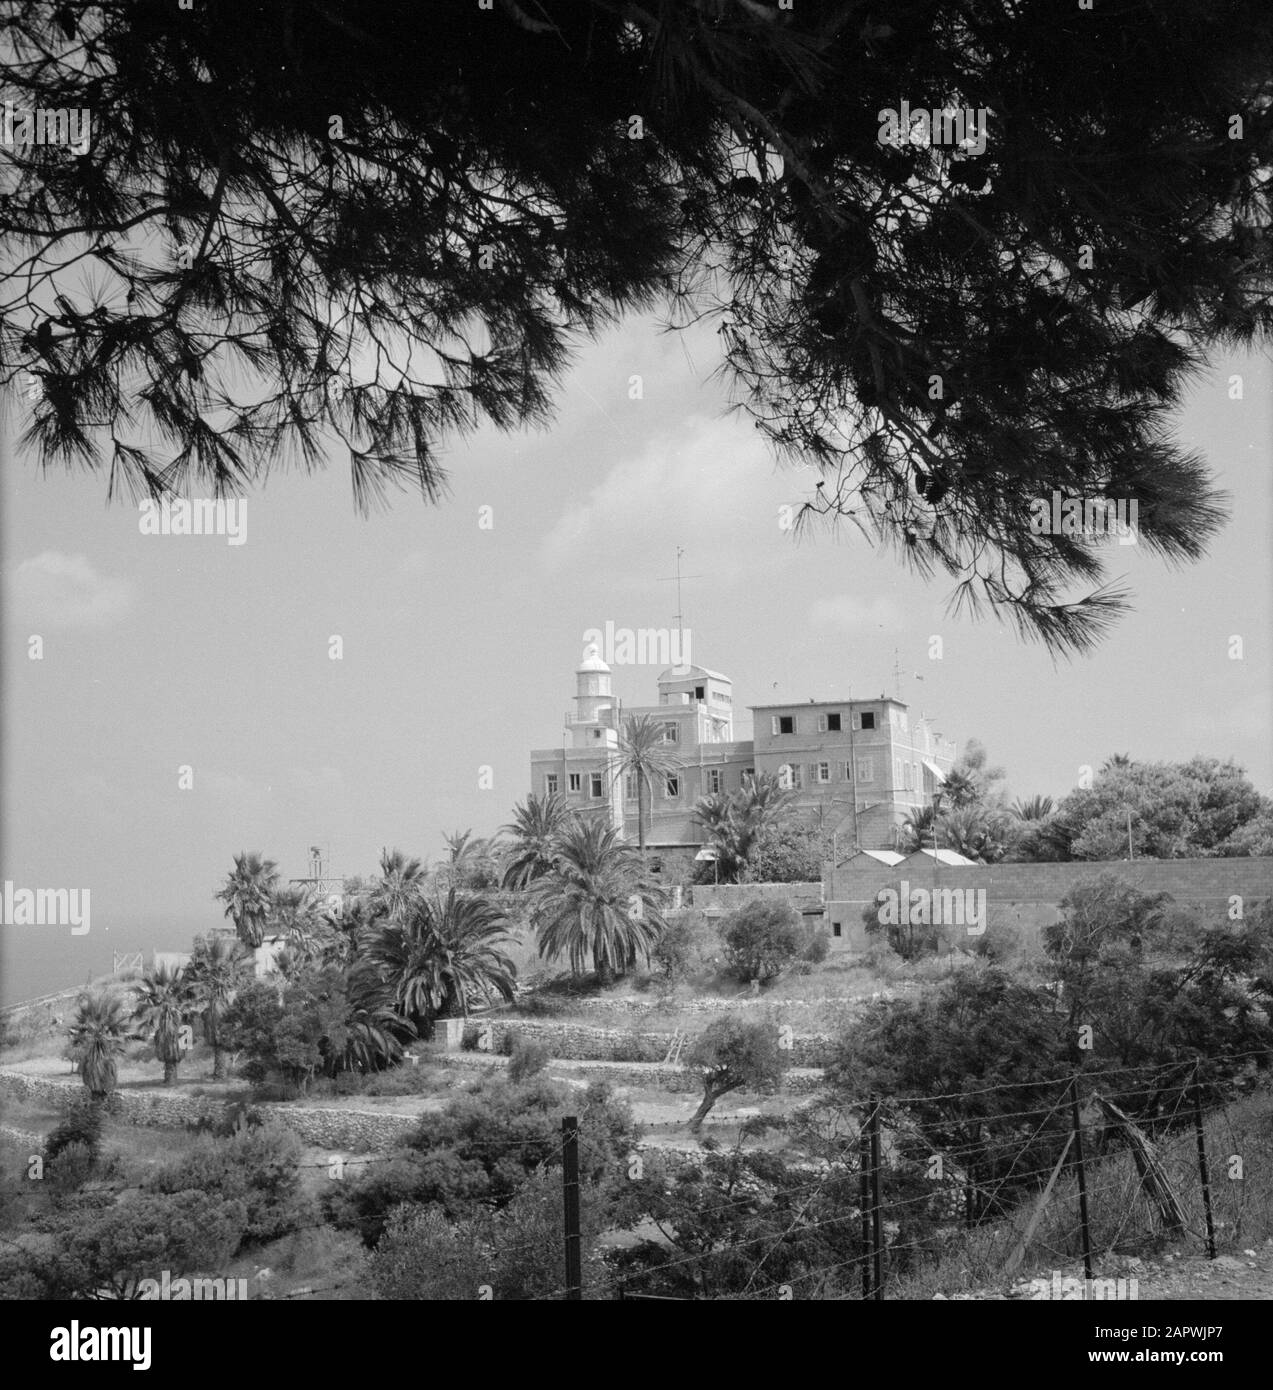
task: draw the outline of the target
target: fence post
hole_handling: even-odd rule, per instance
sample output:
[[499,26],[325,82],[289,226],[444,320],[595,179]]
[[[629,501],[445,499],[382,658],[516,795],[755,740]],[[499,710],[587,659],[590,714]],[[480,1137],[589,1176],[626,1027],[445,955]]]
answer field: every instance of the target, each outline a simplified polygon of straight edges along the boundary
[[882,1223],[879,1106],[878,1098],[872,1098],[870,1133],[872,1192],[871,1206],[872,1210],[873,1280],[873,1297],[877,1300],[883,1300],[883,1283],[882,1262],[883,1242]]
[[1203,1194],[1206,1228],[1206,1238],[1208,1258],[1214,1260],[1216,1256],[1216,1247],[1212,1205],[1199,1087],[1197,1083],[1197,1070],[1195,1066],[1193,1089],[1193,1110],[1200,1175]]
[[872,1224],[870,1208],[869,1168],[870,1164],[869,1119],[864,1119],[859,1136],[859,1195],[861,1218],[861,1236],[863,1248],[862,1265],[862,1298],[867,1299],[871,1298],[872,1244]]
[[580,1225],[578,1127],[577,1117],[567,1116],[562,1118],[563,1152],[563,1178],[564,1240],[567,1301],[580,1301],[582,1296],[581,1238]]
[[1075,1145],[1079,1195],[1085,1279],[1090,1283],[1093,1277],[1090,1232],[1081,1126],[1078,1101],[1077,1075],[1073,1074],[1070,1081],[1072,1120],[1072,1129]]

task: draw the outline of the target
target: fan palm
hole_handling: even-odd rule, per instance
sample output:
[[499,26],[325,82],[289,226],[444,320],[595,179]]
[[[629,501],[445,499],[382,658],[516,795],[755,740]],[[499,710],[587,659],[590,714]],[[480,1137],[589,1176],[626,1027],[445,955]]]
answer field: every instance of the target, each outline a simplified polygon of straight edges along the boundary
[[234,869],[215,896],[226,904],[225,915],[233,920],[240,940],[249,947],[256,948],[262,944],[279,876],[275,862],[263,859],[259,854],[242,852],[235,857]]
[[426,874],[420,859],[409,859],[399,850],[390,851],[382,849],[379,878],[373,882],[368,903],[373,912],[383,913],[393,923],[404,919],[414,907],[427,885]]
[[550,871],[557,837],[572,814],[565,799],[557,793],[551,793],[541,800],[533,794],[528,796],[524,805],[515,805],[513,821],[503,828],[513,836],[513,843],[504,867],[501,885],[507,889],[523,889]]
[[419,899],[403,921],[378,921],[365,930],[360,953],[363,964],[382,982],[395,1010],[423,1034],[435,1018],[467,1015],[470,998],[513,1000],[516,968],[502,948],[508,938],[509,921],[503,911],[481,894],[461,894],[452,888],[445,898]]
[[273,891],[270,912],[270,925],[274,934],[286,937],[288,946],[306,953],[321,923],[320,909],[312,889],[304,884],[279,887]]
[[566,953],[573,974],[582,974],[589,957],[602,985],[609,984],[617,973],[634,967],[639,955],[648,960],[650,951],[666,925],[661,911],[665,898],[664,892],[646,873],[643,856],[619,838],[618,832],[596,819],[572,823],[561,833],[552,870],[531,887],[536,901],[532,914],[541,956],[551,960]]
[[635,777],[637,784],[638,847],[643,854],[646,846],[646,811],[652,800],[652,788],[655,780],[677,774],[684,764],[664,738],[663,725],[651,715],[628,716],[618,735],[617,756],[613,776],[617,778]]
[[226,936],[217,936],[210,939],[198,939],[187,974],[192,986],[195,1005],[201,1006],[205,1039],[213,1049],[213,1080],[222,1080],[226,1077],[222,1031],[225,1016],[239,987],[248,977],[251,967],[250,957],[240,940]]
[[70,1057],[77,1065],[79,1075],[94,1102],[104,1102],[114,1090],[117,1082],[117,1058],[129,1037],[129,1008],[124,999],[116,993],[99,992],[85,995],[78,1000],[75,1020],[68,1030],[71,1042]]
[[187,1017],[194,1009],[195,999],[191,981],[183,967],[173,968],[165,964],[145,973],[135,987],[137,991],[134,1016],[142,1036],[152,1040],[156,1057],[164,1063],[164,1085],[175,1084],[182,1051],[181,1036]]
[[1037,795],[1025,800],[1019,799],[1013,802],[1011,812],[1019,821],[1032,822],[1045,820],[1052,814],[1054,807],[1053,797],[1043,795]]

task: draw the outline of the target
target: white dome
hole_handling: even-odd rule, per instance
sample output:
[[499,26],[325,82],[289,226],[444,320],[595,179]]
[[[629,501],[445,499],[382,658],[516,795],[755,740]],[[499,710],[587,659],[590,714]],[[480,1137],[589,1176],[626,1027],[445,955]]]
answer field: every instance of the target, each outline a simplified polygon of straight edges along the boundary
[[582,662],[576,669],[576,674],[595,672],[610,673],[610,667],[601,659],[599,647],[596,643],[591,643],[585,648]]

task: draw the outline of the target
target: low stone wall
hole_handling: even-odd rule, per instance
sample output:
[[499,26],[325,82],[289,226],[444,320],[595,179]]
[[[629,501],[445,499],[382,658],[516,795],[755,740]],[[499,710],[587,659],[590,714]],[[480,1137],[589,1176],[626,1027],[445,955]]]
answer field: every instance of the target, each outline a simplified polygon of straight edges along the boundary
[[823,908],[823,886],[821,881],[813,882],[695,885],[693,892],[693,906],[698,910],[728,912],[756,899],[768,902],[789,902],[797,912],[821,917]]
[[[291,1104],[261,1103],[254,1108],[296,1133],[303,1141],[319,1146],[355,1150],[392,1148],[419,1124],[417,1117],[340,1109],[304,1107]],[[111,1113],[117,1120],[145,1127],[175,1128],[220,1116],[227,1103],[216,1098],[118,1091],[112,1101]],[[6,1070],[0,1072],[0,1091],[24,1100],[34,1100],[60,1106],[68,1104],[84,1094],[80,1084]]]
[[[615,1062],[581,1063],[571,1064],[570,1075],[584,1081],[603,1080],[616,1086],[653,1087],[671,1092],[701,1093],[702,1082],[700,1073],[687,1067]],[[823,1088],[822,1072],[816,1070],[790,1072],[784,1077],[781,1090],[790,1094],[813,1094]],[[507,1059],[497,1055],[478,1053],[459,1053],[449,1059],[455,1064],[480,1069],[501,1068],[507,1064]]]
[[[542,1042],[554,1059],[563,1060],[662,1063],[676,1035],[664,1032],[644,1032],[637,1029],[603,1029],[574,1024],[492,1017],[469,1021],[464,1031],[465,1049],[501,1054],[510,1053],[516,1035]],[[834,1040],[828,1035],[789,1034],[788,1063],[797,1067],[821,1067],[829,1063]]]

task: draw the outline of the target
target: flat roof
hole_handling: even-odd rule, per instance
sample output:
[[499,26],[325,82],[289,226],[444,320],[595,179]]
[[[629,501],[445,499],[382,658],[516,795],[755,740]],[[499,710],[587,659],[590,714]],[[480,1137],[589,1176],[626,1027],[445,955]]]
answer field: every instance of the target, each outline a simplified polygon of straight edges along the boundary
[[864,698],[816,700],[791,700],[778,703],[748,705],[744,707],[753,710],[815,708],[827,706],[837,706],[842,707],[884,703],[896,705],[902,708],[909,708],[907,702],[886,696]]

